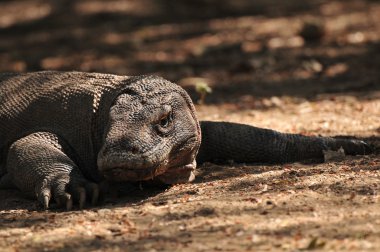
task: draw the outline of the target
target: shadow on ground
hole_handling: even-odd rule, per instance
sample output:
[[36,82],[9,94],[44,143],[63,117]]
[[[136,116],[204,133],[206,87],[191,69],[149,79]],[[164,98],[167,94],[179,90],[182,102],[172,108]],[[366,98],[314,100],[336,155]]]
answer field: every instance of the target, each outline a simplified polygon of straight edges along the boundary
[[[380,45],[367,37],[354,44],[346,41],[345,35],[360,33],[362,29],[376,30],[375,20],[369,19],[356,25],[351,13],[375,16],[376,1],[337,1],[331,2],[322,0],[304,1],[295,0],[283,2],[279,1],[249,1],[245,0],[233,1],[179,1],[175,2],[166,0],[155,1],[147,0],[137,2],[129,1],[113,1],[109,3],[90,1],[75,2],[65,0],[45,2],[30,1],[22,11],[35,19],[24,20],[16,15],[7,14],[7,10],[16,12],[19,7],[8,1],[1,3],[8,22],[0,30],[1,39],[0,44],[0,71],[73,70],[107,72],[127,75],[158,74],[178,82],[187,77],[203,77],[209,79],[215,92],[207,98],[207,103],[235,102],[245,95],[257,97],[290,96],[312,99],[322,93],[337,93],[354,95],[367,100],[369,94],[379,90]],[[297,35],[302,21],[311,16],[317,17],[327,23],[327,28],[336,32],[328,32],[324,40],[311,43],[300,42],[293,46],[289,41],[300,39]],[[334,27],[334,16],[341,16],[342,27]],[[186,87],[195,100],[197,96],[192,87]],[[286,27],[289,31],[283,32]]]

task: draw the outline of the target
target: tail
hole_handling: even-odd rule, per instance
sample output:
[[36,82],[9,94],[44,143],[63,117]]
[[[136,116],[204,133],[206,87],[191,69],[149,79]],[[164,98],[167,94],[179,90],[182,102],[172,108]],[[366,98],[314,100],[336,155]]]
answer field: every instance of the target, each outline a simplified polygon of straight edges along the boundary
[[359,140],[343,139],[337,139],[326,137],[319,137],[305,136],[298,134],[286,134],[267,129],[264,129],[242,124],[222,122],[217,122],[201,121],[202,141],[197,160],[200,163],[208,161],[215,162],[225,162],[231,160],[238,162],[255,163],[253,162],[266,163],[285,163],[297,161],[310,160],[321,162],[324,160],[323,150],[337,150],[342,146],[346,154],[351,155],[362,155],[371,153],[371,149],[369,145],[364,142]]

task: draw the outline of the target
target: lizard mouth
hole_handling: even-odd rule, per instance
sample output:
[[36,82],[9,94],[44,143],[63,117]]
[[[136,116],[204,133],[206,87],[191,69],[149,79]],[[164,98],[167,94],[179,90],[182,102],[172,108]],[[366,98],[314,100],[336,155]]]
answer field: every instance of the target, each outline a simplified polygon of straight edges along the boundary
[[147,180],[152,179],[155,175],[155,173],[156,169],[143,169],[145,170],[137,169],[129,169],[131,168],[126,169],[122,167],[115,167],[102,172],[103,176],[108,180],[117,182],[130,181],[136,181]]
[[[103,176],[108,180],[117,182],[130,181],[138,181],[149,180],[157,177],[165,183],[169,184],[173,184],[175,182],[166,182],[169,181],[175,181],[174,177],[179,177],[178,174],[182,174],[191,173],[196,169],[195,159],[192,163],[184,165],[172,167],[168,167],[164,165],[162,166],[158,166],[150,168],[140,169],[134,169],[122,167],[118,167],[110,168],[102,172]],[[193,177],[190,181],[194,179]],[[180,181],[177,182],[180,183]]]
[[165,184],[177,184],[190,182],[194,180],[195,178],[195,174],[194,172],[196,168],[196,160],[194,159],[191,164],[189,164],[182,166],[178,166],[170,168],[167,171],[160,175],[156,177],[157,180]]
[[[182,183],[192,181],[195,177],[193,172],[196,168],[195,156],[197,149],[197,139],[193,136],[171,151],[169,155],[158,163],[151,162],[142,162],[140,157],[134,160],[129,157],[112,156],[103,154],[98,161],[99,172],[108,180],[117,182],[130,181],[139,181],[155,179],[156,178],[166,184]],[[109,160],[123,160],[120,162],[106,162]],[[148,158],[149,161],[152,158]]]

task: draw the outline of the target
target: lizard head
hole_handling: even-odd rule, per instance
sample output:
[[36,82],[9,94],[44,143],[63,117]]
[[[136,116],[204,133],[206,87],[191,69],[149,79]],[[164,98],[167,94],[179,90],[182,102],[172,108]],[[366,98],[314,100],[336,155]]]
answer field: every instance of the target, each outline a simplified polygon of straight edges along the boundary
[[187,182],[194,179],[194,171],[196,167],[195,158],[200,145],[200,128],[191,99],[182,88],[170,82],[155,77],[135,83],[124,92],[117,96],[110,108],[108,118],[108,125],[104,133],[102,146],[99,152],[97,161],[99,170],[108,181],[136,181],[147,180],[155,178],[167,184]]

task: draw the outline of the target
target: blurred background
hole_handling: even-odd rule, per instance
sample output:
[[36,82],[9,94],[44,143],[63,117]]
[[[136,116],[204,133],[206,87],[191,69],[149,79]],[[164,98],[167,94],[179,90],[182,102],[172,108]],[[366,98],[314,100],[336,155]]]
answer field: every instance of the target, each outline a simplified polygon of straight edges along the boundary
[[[205,104],[219,106],[214,112],[220,108],[231,111],[247,111],[248,117],[254,111],[267,110],[275,107],[286,108],[286,104],[296,104],[323,99],[338,101],[342,95],[349,95],[350,99],[373,100],[379,98],[380,81],[380,1],[372,0],[223,0],[84,0],[80,1],[64,0],[43,1],[39,0],[0,0],[0,72],[19,72],[45,70],[70,70],[104,72],[125,75],[153,74],[162,76],[185,87],[195,100]],[[207,119],[215,118],[202,113],[202,107],[199,113]]]
[[341,162],[332,162],[315,165],[292,164],[275,166],[235,164],[220,166],[209,164],[200,167],[196,184],[176,185],[162,192],[137,189],[121,200],[115,196],[107,205],[98,208],[72,212],[40,211],[36,201],[28,201],[15,192],[0,190],[0,251],[254,251],[380,251],[380,180],[380,0],[76,0],[0,0],[0,72],[20,72],[46,70],[72,70],[111,73],[123,75],[156,74],[179,84],[189,92],[196,103],[197,114],[201,120],[233,121],[286,132],[310,135],[350,136],[362,139],[375,146],[375,155],[348,158]]

